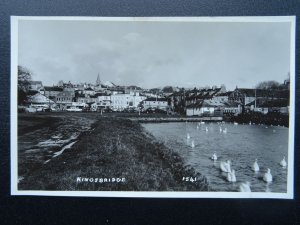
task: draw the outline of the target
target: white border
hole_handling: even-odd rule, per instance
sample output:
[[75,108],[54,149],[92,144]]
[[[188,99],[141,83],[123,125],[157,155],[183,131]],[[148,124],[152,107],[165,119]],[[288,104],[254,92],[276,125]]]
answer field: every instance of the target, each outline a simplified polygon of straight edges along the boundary
[[[11,195],[26,195],[49,196],[72,196],[95,197],[129,197],[166,198],[243,198],[290,199],[294,199],[294,156],[295,102],[295,40],[296,16],[281,16],[259,17],[43,17],[11,16],[11,100],[11,162]],[[17,189],[18,174],[17,143],[17,81],[18,51],[18,22],[21,20],[47,20],[70,21],[103,21],[136,22],[140,21],[165,22],[244,22],[268,22],[272,23],[291,22],[291,35],[290,58],[290,106],[289,129],[288,169],[287,188],[287,193],[276,193],[254,192],[249,193],[233,192],[145,192],[123,191],[21,191]]]

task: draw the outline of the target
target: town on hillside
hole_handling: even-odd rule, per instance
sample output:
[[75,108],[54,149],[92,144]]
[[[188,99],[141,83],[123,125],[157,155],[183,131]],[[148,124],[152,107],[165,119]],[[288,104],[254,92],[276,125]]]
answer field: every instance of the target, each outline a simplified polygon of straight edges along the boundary
[[259,87],[254,88],[243,88],[237,87],[233,90],[226,90],[225,85],[201,88],[196,88],[191,89],[168,86],[161,88],[146,89],[136,86],[121,86],[108,81],[102,83],[99,74],[94,84],[87,83],[75,84],[68,82],[59,81],[57,85],[49,86],[44,86],[41,81],[26,80],[19,72],[18,87],[18,112],[98,112],[102,113],[109,112],[128,112],[141,114],[142,113],[161,113],[169,115],[207,117],[237,116],[241,114],[254,112],[264,115],[275,113],[283,115],[289,115],[289,99],[290,95],[289,78],[280,83],[274,82],[261,82]]

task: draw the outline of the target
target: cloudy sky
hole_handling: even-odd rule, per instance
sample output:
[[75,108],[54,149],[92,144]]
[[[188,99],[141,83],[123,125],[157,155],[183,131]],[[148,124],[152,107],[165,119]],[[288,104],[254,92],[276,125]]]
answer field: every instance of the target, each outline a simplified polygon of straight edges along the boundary
[[229,91],[237,87],[254,87],[258,82],[268,80],[275,80],[281,83],[287,78],[290,64],[290,23],[245,23],[237,22],[233,23],[185,22],[134,22],[70,21],[20,20],[19,25],[19,53],[18,64],[27,68],[33,72],[33,80],[40,80],[45,85],[57,84],[59,80],[70,81],[74,83],[88,82],[95,83],[98,73],[102,81],[110,81],[118,85],[137,85],[145,88],[162,87],[168,85],[184,87],[202,87],[208,85],[219,85],[224,84]]

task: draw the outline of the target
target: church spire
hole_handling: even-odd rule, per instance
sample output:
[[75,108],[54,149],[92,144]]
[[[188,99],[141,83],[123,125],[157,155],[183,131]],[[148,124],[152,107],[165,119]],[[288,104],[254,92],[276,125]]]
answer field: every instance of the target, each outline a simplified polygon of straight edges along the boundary
[[101,83],[100,76],[98,72],[97,80],[96,81],[96,85],[100,85]]

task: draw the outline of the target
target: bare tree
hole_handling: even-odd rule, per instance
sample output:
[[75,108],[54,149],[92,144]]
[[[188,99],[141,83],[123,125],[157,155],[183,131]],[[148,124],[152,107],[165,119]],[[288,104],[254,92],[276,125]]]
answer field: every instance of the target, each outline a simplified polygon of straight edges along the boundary
[[30,83],[32,74],[27,68],[20,66],[18,66],[18,104],[22,104],[26,101],[27,97],[27,93],[28,93],[30,87]]
[[23,90],[21,91],[27,92],[29,90],[32,73],[26,68],[21,66],[18,66],[18,90]]

